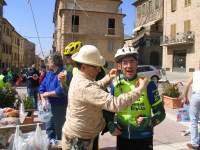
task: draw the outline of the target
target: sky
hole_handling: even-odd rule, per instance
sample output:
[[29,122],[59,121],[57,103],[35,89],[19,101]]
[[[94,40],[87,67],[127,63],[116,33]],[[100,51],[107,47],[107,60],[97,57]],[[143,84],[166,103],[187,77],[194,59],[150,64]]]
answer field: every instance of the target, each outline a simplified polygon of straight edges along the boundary
[[[30,6],[27,1],[29,0],[5,0],[7,4],[4,8],[4,18],[5,18],[12,24],[16,31],[26,38],[30,41],[36,44],[36,54],[42,57],[42,53],[41,50],[37,36],[37,34],[34,23],[33,18],[31,11]],[[36,23],[37,28],[40,38],[42,50],[45,56],[48,56],[49,53],[52,48],[52,43],[53,41],[52,36],[54,31],[53,16],[55,1],[56,0],[30,0],[31,2],[32,7]],[[124,33],[130,35],[132,34],[133,26],[134,28],[135,14],[135,10],[133,5],[132,4],[134,0],[123,0],[123,2],[121,6],[122,10],[122,12],[127,15],[126,16],[123,21],[124,25]]]

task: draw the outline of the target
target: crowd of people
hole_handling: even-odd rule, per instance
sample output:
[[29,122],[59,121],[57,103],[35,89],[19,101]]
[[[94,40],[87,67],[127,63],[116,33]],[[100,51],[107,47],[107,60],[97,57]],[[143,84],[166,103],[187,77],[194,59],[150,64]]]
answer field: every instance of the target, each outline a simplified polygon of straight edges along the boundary
[[[26,81],[28,96],[32,98],[34,108],[38,110],[38,102],[40,99],[44,111],[48,109],[46,105],[50,104],[52,116],[45,124],[49,140],[62,140],[62,150],[98,150],[99,146],[98,141],[100,133],[110,132],[112,135],[117,137],[117,150],[124,150],[124,146],[128,150],[134,148],[141,150],[149,150],[153,149],[153,128],[165,119],[165,111],[158,92],[157,87],[152,81],[148,81],[147,78],[140,78],[137,76],[138,52],[133,48],[124,48],[118,49],[114,59],[117,67],[110,70],[106,70],[105,65],[105,60],[98,49],[93,45],[83,45],[79,42],[73,42],[66,46],[63,53],[63,57],[58,53],[51,54],[48,58],[48,64],[42,65],[39,72],[33,64],[23,75]],[[2,77],[3,81],[10,82],[12,73],[8,70]],[[11,83],[15,85],[20,76],[19,76]]]
[[[133,149],[142,150],[153,150],[153,131],[154,127],[162,122],[166,118],[165,110],[156,85],[151,81],[144,77],[137,76],[138,54],[137,50],[131,47],[123,48],[118,49],[114,57],[116,63],[116,67],[106,71],[105,64],[105,60],[98,49],[93,45],[83,45],[79,42],[72,42],[66,46],[63,53],[63,57],[58,53],[51,54],[48,58],[48,64],[42,65],[39,72],[33,64],[26,72],[26,79],[28,95],[32,98],[34,108],[37,109],[39,99],[45,111],[49,103],[51,106],[51,111],[52,115],[48,122],[45,123],[49,140],[62,140],[62,150],[99,150],[99,145],[98,143],[99,135],[108,132],[117,138],[117,150],[129,150]],[[191,143],[187,145],[189,148],[198,149],[199,147],[198,131],[199,99],[199,94],[200,88],[199,84],[192,84],[193,89],[190,112],[191,122]],[[189,81],[182,96],[184,103],[188,103],[188,89],[192,83],[199,83],[199,72],[197,71]],[[14,78],[11,71],[8,68],[7,72],[0,75],[0,86]],[[11,82],[16,83],[17,79]]]

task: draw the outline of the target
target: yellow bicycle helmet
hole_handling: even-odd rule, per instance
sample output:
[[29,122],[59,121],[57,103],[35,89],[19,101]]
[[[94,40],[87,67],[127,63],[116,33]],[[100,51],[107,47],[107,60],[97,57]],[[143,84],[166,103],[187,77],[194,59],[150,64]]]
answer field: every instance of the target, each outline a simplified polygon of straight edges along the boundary
[[72,55],[78,52],[82,44],[80,41],[76,41],[78,42],[72,42],[67,45],[64,50],[64,53],[62,54],[67,55]]

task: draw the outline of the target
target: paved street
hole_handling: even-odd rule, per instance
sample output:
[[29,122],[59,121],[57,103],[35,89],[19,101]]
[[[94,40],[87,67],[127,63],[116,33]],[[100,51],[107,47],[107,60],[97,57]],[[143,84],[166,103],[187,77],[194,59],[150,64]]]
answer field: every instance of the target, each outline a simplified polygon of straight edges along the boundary
[[[176,122],[176,111],[178,110],[167,109],[166,107],[166,111],[167,115],[166,118],[161,124],[156,127],[154,133],[155,133],[154,140],[154,149],[157,150],[186,150],[186,143],[189,142],[190,137],[188,136],[183,136],[182,134],[184,130],[188,129],[188,123],[182,123]],[[100,137],[100,146],[101,150],[115,150],[116,148],[115,143],[116,145],[116,139],[108,133],[106,133],[106,134]],[[180,81],[184,83],[185,83],[190,75],[189,74],[179,73],[167,73],[167,79],[171,82],[176,82]],[[26,94],[26,90],[27,91],[25,87],[18,87],[17,89],[20,95]]]

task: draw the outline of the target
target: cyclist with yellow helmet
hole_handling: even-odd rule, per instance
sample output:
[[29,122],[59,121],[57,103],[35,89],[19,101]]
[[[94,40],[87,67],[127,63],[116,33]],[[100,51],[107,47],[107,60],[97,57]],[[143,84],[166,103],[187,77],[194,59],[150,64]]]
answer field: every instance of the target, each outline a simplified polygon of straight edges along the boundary
[[65,48],[63,52],[64,56],[63,60],[64,60],[65,67],[66,71],[62,72],[59,73],[58,77],[61,82],[62,85],[66,92],[67,90],[68,92],[68,88],[73,75],[77,73],[78,71],[79,70],[75,67],[76,65],[76,64],[71,58],[72,55],[78,52],[81,46],[81,42],[79,41],[75,42],[72,42],[68,44]]
[[80,41],[76,41],[78,42],[72,42],[67,45],[64,50],[63,55],[64,53],[64,58],[66,66],[67,71],[71,72],[72,74],[73,72],[73,68],[75,67],[75,63],[71,58],[72,55],[78,52],[79,52],[79,50],[82,44]]

